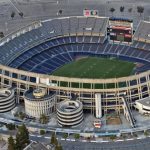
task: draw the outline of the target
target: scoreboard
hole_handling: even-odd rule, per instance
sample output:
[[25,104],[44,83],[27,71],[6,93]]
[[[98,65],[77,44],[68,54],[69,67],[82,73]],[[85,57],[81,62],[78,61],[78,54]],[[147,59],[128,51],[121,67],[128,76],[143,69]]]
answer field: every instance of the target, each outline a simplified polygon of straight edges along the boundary
[[131,43],[132,43],[133,29],[133,25],[132,21],[126,20],[113,19],[112,21],[110,18],[109,23],[108,32],[110,37],[110,41],[113,42]]

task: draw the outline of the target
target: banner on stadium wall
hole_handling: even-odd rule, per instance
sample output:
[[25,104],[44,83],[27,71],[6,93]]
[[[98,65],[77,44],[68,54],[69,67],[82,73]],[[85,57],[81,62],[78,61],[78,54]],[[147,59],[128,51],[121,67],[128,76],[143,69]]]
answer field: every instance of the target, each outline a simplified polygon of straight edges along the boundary
[[92,10],[84,9],[83,11],[83,15],[87,17],[98,16],[98,10]]
[[57,84],[56,83],[52,83],[49,79],[50,78],[41,78],[37,77],[37,83],[38,83],[51,86],[57,86]]

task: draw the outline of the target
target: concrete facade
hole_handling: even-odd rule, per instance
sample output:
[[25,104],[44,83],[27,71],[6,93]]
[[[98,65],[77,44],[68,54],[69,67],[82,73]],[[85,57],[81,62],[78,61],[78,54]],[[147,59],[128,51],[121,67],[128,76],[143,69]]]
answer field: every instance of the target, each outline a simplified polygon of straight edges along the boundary
[[57,104],[57,116],[58,124],[61,126],[76,126],[80,124],[81,124],[81,123],[83,119],[83,106],[81,102],[79,101],[65,100],[67,101],[63,101]]
[[26,92],[25,91],[24,98],[25,106],[25,110],[26,114],[33,117],[40,118],[41,115],[44,114],[47,116],[49,116],[55,109],[56,99],[56,95],[55,93],[48,95],[44,95],[44,97],[39,97],[37,98],[32,95],[34,93]]
[[7,112],[11,110],[15,107],[15,99],[14,90],[10,90],[5,88],[4,89],[0,89],[0,113]]

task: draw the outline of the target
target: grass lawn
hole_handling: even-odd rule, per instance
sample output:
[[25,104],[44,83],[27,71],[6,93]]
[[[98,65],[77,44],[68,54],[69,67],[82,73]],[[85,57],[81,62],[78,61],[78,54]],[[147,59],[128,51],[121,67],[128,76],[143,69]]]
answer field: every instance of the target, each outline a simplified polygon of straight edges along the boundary
[[132,72],[135,65],[134,63],[120,60],[113,58],[114,59],[107,58],[89,57],[88,58],[84,58],[76,61],[74,61],[59,68],[55,71],[54,70],[53,75],[60,76],[68,77],[83,78],[99,78],[103,79],[110,78],[114,78],[123,77],[131,75]]

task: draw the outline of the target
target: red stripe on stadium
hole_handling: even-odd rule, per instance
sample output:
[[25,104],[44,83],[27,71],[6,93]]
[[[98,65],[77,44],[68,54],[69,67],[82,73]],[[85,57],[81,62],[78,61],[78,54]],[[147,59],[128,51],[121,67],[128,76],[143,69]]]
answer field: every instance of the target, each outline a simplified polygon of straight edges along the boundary
[[125,34],[125,37],[133,37],[129,34]]
[[130,30],[132,29],[127,27],[121,26],[113,26],[112,29],[121,29],[126,30]]

